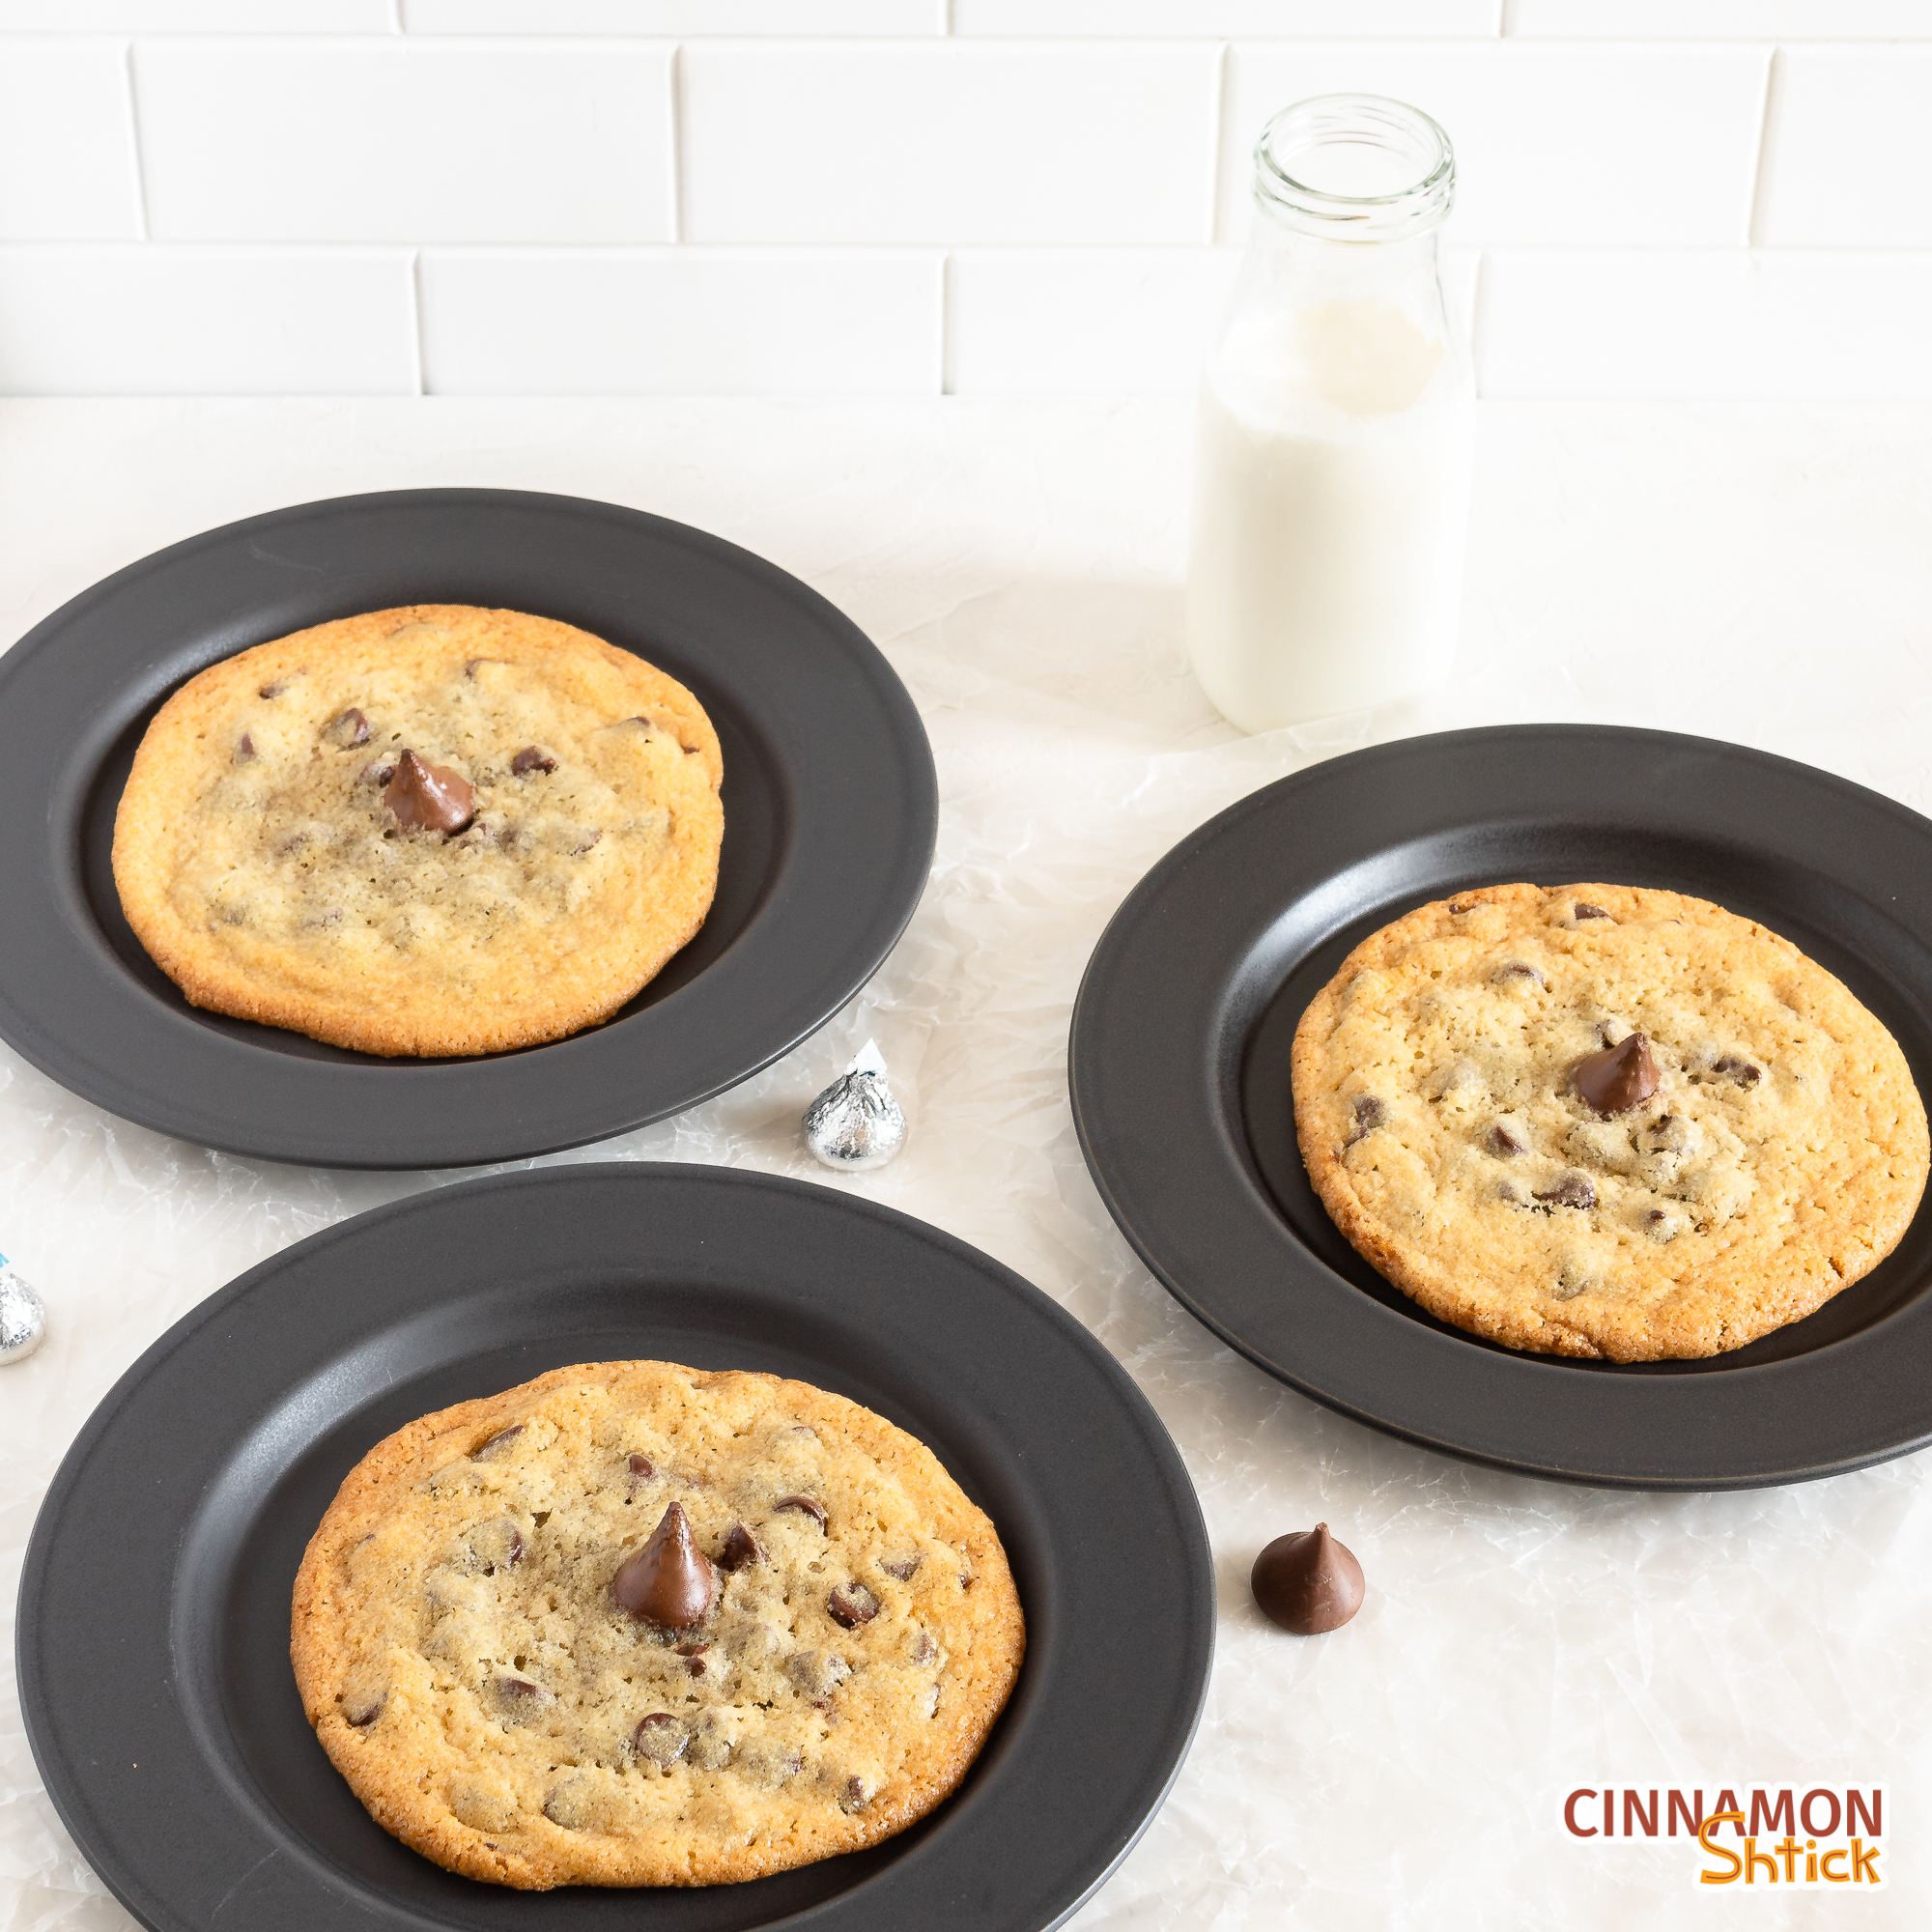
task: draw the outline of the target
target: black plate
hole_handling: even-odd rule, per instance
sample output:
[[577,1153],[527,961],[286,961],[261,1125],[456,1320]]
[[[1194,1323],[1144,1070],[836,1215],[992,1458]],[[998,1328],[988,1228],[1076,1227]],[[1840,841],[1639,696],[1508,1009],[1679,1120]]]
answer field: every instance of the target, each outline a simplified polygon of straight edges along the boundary
[[[1102,1882],[1159,1807],[1198,1723],[1213,1644],[1214,1580],[1199,1507],[1175,1448],[1147,1402],[1104,1349],[1052,1300],[980,1252],[906,1216],[795,1181],[699,1166],[613,1163],[495,1177],[414,1196],[298,1243],[204,1302],[151,1348],[100,1404],[64,1461],[34,1528],[21,1583],[16,1661],[28,1734],[56,1808],[95,1869],[128,1909],[156,1932],[342,1932],[342,1928],[701,1932],[773,1925],[923,1932],[1030,1932],[1058,1923]],[[753,1883],[694,1890],[515,1892],[445,1874],[380,1831],[329,1765],[305,1723],[288,1662],[289,1601],[302,1548],[344,1475],[375,1442],[413,1417],[578,1361],[630,1357],[773,1371],[842,1392],[921,1435],[998,1525],[1028,1618],[1028,1655],[1012,1700],[963,1788],[917,1828],[875,1848]]]
[[1308,1004],[1362,937],[1418,905],[1485,883],[1603,881],[1682,890],[1765,923],[1841,978],[1900,1041],[1921,1092],[1932,1092],[1932,822],[1818,770],[1735,746],[1673,734],[1584,726],[1529,726],[1440,733],[1340,757],[1254,793],[1191,835],[1146,876],[1109,925],[1087,969],[1073,1016],[1069,1082],[1082,1149],[1110,1211],[1148,1264],[1181,1304],[1264,1370],[1334,1408],[1392,1434],[1483,1463],[1572,1481],[1649,1489],[1743,1488],[1817,1478],[1903,1454],[1932,1440],[1932,1210],[1923,1207],[1892,1257],[1813,1315],[1739,1350],[1706,1360],[1620,1366],[1518,1354],[1439,1323],[1378,1275],[1342,1238],[1309,1185],[1294,1137],[1290,1078],[1292,1034]]
[[[931,753],[909,696],[886,662],[850,620],[794,578],[733,545],[667,520],[600,502],[526,493],[451,489],[361,496],[298,506],[225,526],[146,557],[70,601],[0,661],[0,1037],[64,1086],[123,1118],[214,1148],[290,1162],[379,1168],[474,1164],[579,1145],[679,1112],[764,1067],[831,1017],[874,972],[909,920],[928,872],[938,815]],[[169,692],[211,663],[297,629],[362,611],[423,601],[512,608],[577,624],[653,662],[687,684],[706,706],[724,745],[725,830],[717,897],[700,934],[609,1024],[555,1044],[467,1061],[386,1062],[191,1008],[142,949],[122,915],[109,866],[113,818],[138,739]]]

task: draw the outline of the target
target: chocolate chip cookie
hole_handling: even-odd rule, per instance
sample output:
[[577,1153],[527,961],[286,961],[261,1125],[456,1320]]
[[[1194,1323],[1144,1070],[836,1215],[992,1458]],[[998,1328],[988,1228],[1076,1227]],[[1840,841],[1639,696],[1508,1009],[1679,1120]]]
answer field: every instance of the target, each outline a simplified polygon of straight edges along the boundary
[[382,1056],[452,1056],[497,1051],[556,1038],[611,1016],[697,932],[713,900],[724,827],[719,739],[692,693],[638,657],[568,625],[513,611],[422,605],[348,618],[252,648],[204,670],[168,698],[142,738],[117,816],[112,864],[123,908],[140,942],[193,1004]]
[[308,1548],[293,1597],[292,1656],[299,1691],[321,1745],[381,1825],[447,1869],[513,1887],[701,1885],[753,1878],[870,1844],[906,1828],[945,1798],[964,1776],[1014,1685],[1026,1640],[1018,1598],[996,1532],[923,1445],[867,1408],[812,1386],[761,1374],[700,1372],[655,1361],[565,1367],[503,1394],[426,1416],[379,1444],[349,1476]]
[[1928,1169],[1927,1116],[1903,1056],[1886,1028],[1835,979],[1782,937],[1713,904],[1664,891],[1589,884],[1551,889],[1515,883],[1425,906],[1364,940],[1302,1016],[1294,1041],[1293,1086],[1300,1151],[1316,1190],[1347,1238],[1386,1277],[1441,1320],[1517,1349],[1626,1361],[1714,1355],[1806,1316],[1890,1253],[1918,1209]]

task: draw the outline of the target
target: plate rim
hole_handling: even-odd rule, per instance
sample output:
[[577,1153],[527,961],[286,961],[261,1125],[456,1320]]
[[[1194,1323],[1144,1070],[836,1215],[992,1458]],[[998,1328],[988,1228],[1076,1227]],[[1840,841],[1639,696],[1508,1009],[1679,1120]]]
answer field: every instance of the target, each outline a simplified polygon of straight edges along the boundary
[[[1159,1233],[1147,1226],[1133,1179],[1121,1172],[1096,1087],[1107,1047],[1103,1032],[1128,927],[1155,906],[1172,882],[1265,815],[1307,804],[1307,794],[1409,760],[1469,753],[1492,753],[1523,741],[1575,739],[1736,761],[1837,796],[1848,806],[1884,817],[1932,844],[1932,821],[1889,797],[1817,767],[1751,747],[1697,735],[1582,721],[1466,727],[1402,738],[1323,758],[1240,797],[1185,835],[1149,867],[1117,908],[1088,960],[1075,1000],[1068,1037],[1068,1094],[1083,1160],[1110,1215],[1150,1272],[1189,1314],[1267,1375],[1339,1413],[1387,1435],[1485,1467],[1577,1485],[1660,1492],[1696,1492],[1780,1486],[1852,1472],[1932,1445],[1932,1406],[1913,1435],[1824,1460],[1767,1462],[1746,1473],[1566,1463],[1557,1457],[1486,1449],[1343,1394],[1314,1376],[1273,1357],[1264,1345],[1231,1321],[1175,1262]],[[1451,1375],[1471,1350],[1452,1330],[1438,1338],[1409,1316],[1378,1305],[1304,1248],[1236,1144],[1236,1130],[1218,1112],[1205,1140],[1214,1148],[1218,1206],[1227,1208],[1231,1172],[1248,1196],[1261,1201],[1292,1264],[1339,1286],[1356,1305],[1365,1342],[1399,1343],[1425,1335]],[[1917,1308],[1917,1325],[1932,1324],[1932,1293],[1888,1313],[1865,1329],[1804,1355],[1722,1371],[1724,1380],[1777,1393],[1821,1357],[1907,1321]],[[1575,1389],[1580,1380],[1610,1381],[1549,1356],[1487,1349],[1481,1357],[1510,1380],[1566,1378],[1553,1386]],[[1693,1388],[1702,1378],[1692,1375],[1617,1382],[1632,1393],[1628,1406],[1672,1399],[1634,1391]],[[1197,1054],[1218,1056],[1233,982],[1216,981],[1213,1037],[1187,1040]],[[1169,1148],[1205,1123],[1191,1114],[1184,1127],[1162,1136]],[[1245,1032],[1275,996],[1273,991],[1257,1002]],[[1460,822],[1413,829],[1417,840]],[[1932,1188],[1918,1210],[1932,1213]]]
[[[1164,1473],[1165,1497],[1191,1532],[1186,1565],[1189,1627],[1186,1655],[1175,1663],[1182,1716],[1155,1750],[1161,1768],[1134,1800],[1132,1828],[1107,1848],[1103,1861],[1074,1875],[1074,1888],[1036,1923],[1044,1932],[1065,1923],[1106,1883],[1157,1816],[1186,1761],[1206,1710],[1215,1650],[1217,1597],[1213,1556],[1198,1496],[1175,1440],[1145,1393],[1110,1350],[1066,1308],[994,1257],[929,1222],[844,1190],[758,1170],[676,1161],[577,1162],[476,1177],[421,1189],[342,1220],[267,1257],[187,1310],[131,1362],[92,1409],[67,1449],[35,1515],[17,1588],[14,1662],[24,1726],[48,1800],[90,1868],[143,1926],[186,1927],[186,1918],[147,1916],[150,1897],[167,1905],[145,1870],[128,1865],[110,1836],[102,1854],[98,1802],[90,1797],[39,1660],[45,1643],[43,1603],[62,1546],[62,1526],[86,1500],[84,1485],[104,1440],[162,1365],[260,1295],[274,1301],[276,1279],[295,1258],[312,1258],[413,1214],[449,1214],[465,1197],[615,1182],[647,1190],[662,1182],[722,1186],[724,1196],[753,1193],[838,1216],[851,1214],[886,1231],[895,1242],[935,1248],[1061,1335],[1096,1375]],[[193,1516],[176,1529],[167,1577],[154,1611],[172,1664],[179,1561],[192,1540]],[[775,1926],[827,1925],[882,1874],[768,1923]],[[397,1928],[443,1928],[445,1923],[397,1900]],[[268,1393],[286,1391],[327,1360],[333,1341]],[[284,1295],[278,1318],[299,1333],[301,1312]],[[199,1722],[179,1725],[189,1751],[199,1751]],[[317,1846],[298,1839],[298,1859],[327,1865]],[[210,1783],[222,1786],[232,1767],[215,1762]],[[454,1296],[411,1308],[414,1320]],[[229,1463],[215,1459],[210,1483],[218,1481]]]
[[[157,1043],[178,1034],[194,1079],[177,1098],[88,1051],[77,1017],[64,1021],[42,991],[21,998],[18,972],[0,978],[0,1037],[62,1088],[124,1121],[219,1151],[281,1163],[392,1171],[476,1165],[561,1151],[637,1129],[712,1098],[768,1067],[826,1024],[873,978],[910,923],[929,878],[939,828],[937,776],[929,740],[905,683],[855,621],[800,578],[731,541],[648,510],[560,493],[460,485],[354,493],[289,504],[200,531],[124,564],[70,597],[0,655],[0,793],[9,789],[8,739],[23,743],[45,724],[45,712],[14,696],[25,678],[58,679],[58,653],[86,625],[185,569],[213,570],[224,552],[253,559],[281,531],[366,546],[369,517],[404,526],[413,518],[559,520],[613,542],[667,547],[743,583],[774,611],[789,610],[815,648],[884,723],[892,760],[851,759],[855,782],[872,784],[890,856],[842,926],[837,960],[778,1023],[740,1021],[747,1037],[702,1075],[639,1100],[586,1092],[561,1111],[572,1118],[518,1126],[529,1109],[521,1096],[547,1074],[481,1075],[506,1093],[501,1109],[487,1114],[471,1100],[439,1110],[437,1098],[484,1068],[582,1051],[646,1017],[642,1012],[516,1054],[362,1065],[304,1057],[218,1032],[132,983],[120,1022]],[[75,696],[63,719],[64,736],[38,756],[47,780],[39,816],[53,821],[0,855],[0,888],[16,910],[15,961],[78,962],[94,973],[110,949],[81,881],[80,835],[92,781],[102,762],[95,699]],[[298,1108],[208,1106],[193,1090],[264,1080],[285,1093],[347,1070],[385,1082],[382,1111],[395,1107],[399,1081],[415,1115],[408,1130],[312,1123]],[[686,1000],[757,926],[799,916],[775,890],[803,867],[836,874],[827,829],[836,810],[828,794],[814,809],[811,848],[800,854],[797,825],[784,829],[762,897],[728,950],[664,1003]],[[260,589],[239,610],[196,618],[202,634],[222,640],[187,669],[157,675],[155,638],[129,643],[116,695],[132,717],[199,668],[247,647],[227,638],[267,596]],[[157,625],[172,662],[183,657],[181,617]],[[556,1070],[563,1088],[582,1090],[584,1063]],[[423,569],[426,581],[452,568],[440,557]]]

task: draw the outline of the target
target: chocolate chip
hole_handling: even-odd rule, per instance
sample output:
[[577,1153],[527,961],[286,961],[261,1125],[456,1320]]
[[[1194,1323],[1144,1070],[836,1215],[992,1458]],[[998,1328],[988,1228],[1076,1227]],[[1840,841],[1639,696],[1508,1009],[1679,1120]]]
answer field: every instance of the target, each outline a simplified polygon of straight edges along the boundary
[[365,1728],[374,1722],[385,1704],[387,1693],[386,1690],[373,1693],[365,1691],[347,1693],[341,1703],[344,1719],[355,1728]]
[[611,1582],[616,1604],[635,1618],[666,1630],[683,1629],[697,1624],[709,1613],[718,1599],[720,1584],[714,1566],[696,1548],[691,1527],[680,1503],[671,1502],[647,1543],[621,1565]]
[[697,1769],[710,1770],[722,1769],[732,1759],[733,1742],[723,1730],[714,1715],[707,1713],[699,1718],[687,1753],[687,1762]]
[[846,1629],[853,1629],[876,1617],[881,1606],[876,1597],[867,1586],[855,1580],[833,1590],[828,1597],[828,1609],[834,1620]]
[[852,1675],[850,1667],[839,1655],[816,1650],[805,1650],[793,1654],[784,1663],[785,1673],[795,1685],[811,1696],[824,1696]]
[[500,1452],[502,1448],[524,1432],[525,1425],[517,1424],[502,1430],[487,1438],[470,1452],[471,1460],[486,1460]]
[[766,1562],[766,1553],[747,1525],[737,1520],[725,1535],[716,1560],[719,1568],[728,1573],[734,1573],[750,1565]]
[[548,774],[557,770],[557,759],[546,750],[531,744],[520,750],[513,756],[511,762],[512,774],[520,777],[526,776],[533,771]]
[[1740,1087],[1748,1088],[1753,1087],[1760,1082],[1763,1076],[1762,1069],[1749,1062],[1734,1056],[1727,1056],[1714,1062],[1712,1072],[1727,1075]]
[[384,786],[394,778],[397,769],[396,760],[385,755],[370,760],[357,775],[355,783]]
[[839,1800],[841,1810],[849,1814],[864,1809],[875,1795],[876,1787],[870,1779],[860,1776],[853,1776],[847,1779]]
[[360,709],[352,707],[339,715],[324,727],[324,736],[340,749],[351,749],[366,743],[371,734],[367,718]]
[[1385,1102],[1374,1096],[1364,1095],[1354,1100],[1351,1112],[1352,1130],[1344,1147],[1353,1146],[1385,1124],[1388,1111]]
[[476,1562],[488,1572],[512,1568],[520,1561],[525,1551],[524,1540],[516,1524],[509,1518],[499,1518],[482,1523],[470,1531],[467,1540],[469,1548]]
[[796,1510],[812,1516],[822,1528],[826,1527],[828,1519],[825,1507],[815,1499],[793,1493],[780,1499],[772,1506],[774,1514],[789,1510]]
[[530,1680],[516,1676],[503,1675],[493,1680],[490,1687],[492,1694],[500,1711],[513,1718],[518,1718],[535,1711],[554,1701],[553,1693]]
[[601,839],[603,836],[602,829],[593,827],[588,829],[570,848],[570,856],[582,856],[593,848]]
[[713,1646],[708,1642],[684,1642],[673,1646],[673,1654],[687,1658],[700,1656],[708,1652]]
[[704,1675],[708,1667],[704,1658],[694,1657],[687,1660],[685,1666],[687,1673],[695,1679]]
[[667,1770],[684,1755],[690,1741],[689,1733],[678,1718],[668,1713],[653,1713],[641,1719],[634,1729],[632,1743],[636,1755]]
[[232,762],[239,764],[251,761],[256,757],[257,753],[250,734],[244,732],[232,756]]
[[1504,1179],[1498,1181],[1492,1190],[1494,1198],[1513,1206],[1521,1206],[1525,1204],[1526,1197],[1519,1186],[1511,1180]]
[[647,1456],[638,1452],[633,1452],[628,1456],[627,1466],[631,1476],[646,1481],[653,1479],[656,1473],[655,1465]]
[[1507,963],[1498,969],[1494,977],[1501,983],[1532,981],[1541,987],[1548,984],[1547,977],[1537,968],[1524,962],[1516,961]]
[[937,1655],[937,1645],[928,1632],[921,1631],[912,1648],[910,1660],[916,1663],[923,1663],[931,1661]]
[[1512,1158],[1526,1151],[1526,1145],[1503,1122],[1495,1122],[1489,1129],[1485,1138],[1485,1144],[1489,1151],[1501,1158]]
[[544,1800],[543,1812],[550,1821],[563,1829],[577,1831],[588,1829],[592,1822],[591,1803],[595,1789],[593,1780],[584,1775],[577,1774],[562,1779],[551,1789]]
[[384,803],[403,829],[442,832],[446,835],[463,831],[475,815],[475,794],[468,781],[452,769],[427,762],[407,748],[399,755],[395,772],[384,789]]
[[1578,1097],[1598,1114],[1605,1117],[1629,1111],[1654,1095],[1661,1082],[1661,1072],[1646,1037],[1637,1031],[1614,1046],[1608,1046],[1577,1062],[1571,1070],[1571,1083]]
[[1594,1186],[1586,1177],[1573,1172],[1560,1177],[1549,1190],[1535,1191],[1534,1198],[1539,1202],[1579,1209],[1589,1209],[1595,1208],[1597,1199]]
[[803,1759],[799,1753],[766,1743],[744,1747],[735,1755],[732,1769],[752,1783],[767,1787],[778,1787],[799,1775],[803,1768]]
[[1577,922],[1607,919],[1611,916],[1603,908],[1586,902],[1577,902],[1573,909],[1573,919]]
[[882,1573],[901,1580],[909,1580],[920,1567],[923,1557],[916,1553],[910,1556],[895,1560],[882,1560],[878,1566]]
[[290,680],[278,679],[260,687],[258,694],[260,697],[266,700],[271,700],[280,696],[289,689]]

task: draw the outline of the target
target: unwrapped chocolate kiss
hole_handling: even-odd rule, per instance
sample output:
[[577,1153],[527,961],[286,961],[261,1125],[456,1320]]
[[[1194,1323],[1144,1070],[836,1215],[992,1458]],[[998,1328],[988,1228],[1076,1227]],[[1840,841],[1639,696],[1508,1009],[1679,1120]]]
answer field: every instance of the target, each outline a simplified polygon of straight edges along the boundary
[[1258,1607],[1278,1626],[1298,1634],[1316,1634],[1335,1630],[1352,1618],[1363,1603],[1365,1588],[1362,1567],[1350,1551],[1332,1537],[1325,1522],[1311,1531],[1292,1533],[1273,1540],[1258,1556],[1251,1575],[1251,1586]]

